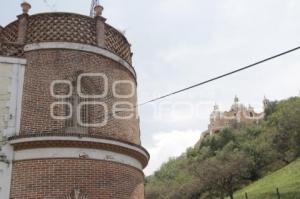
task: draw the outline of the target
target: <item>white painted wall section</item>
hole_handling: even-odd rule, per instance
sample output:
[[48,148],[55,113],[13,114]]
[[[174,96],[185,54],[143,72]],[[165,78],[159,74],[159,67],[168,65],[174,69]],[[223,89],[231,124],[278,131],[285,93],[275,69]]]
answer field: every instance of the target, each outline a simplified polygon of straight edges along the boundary
[[9,199],[11,179],[12,165],[12,161],[14,157],[13,148],[10,144],[5,141],[8,137],[13,136],[18,134],[20,129],[21,110],[23,87],[24,76],[26,61],[25,59],[13,58],[0,56],[0,199]]
[[66,148],[55,147],[51,148],[45,148],[29,149],[17,151],[15,151],[14,158],[15,161],[22,160],[44,159],[59,158],[83,158],[97,160],[102,160],[115,162],[131,166],[136,168],[140,170],[144,169],[143,168],[140,162],[134,158],[131,157],[126,155],[114,152],[104,150],[96,149],[71,148]]

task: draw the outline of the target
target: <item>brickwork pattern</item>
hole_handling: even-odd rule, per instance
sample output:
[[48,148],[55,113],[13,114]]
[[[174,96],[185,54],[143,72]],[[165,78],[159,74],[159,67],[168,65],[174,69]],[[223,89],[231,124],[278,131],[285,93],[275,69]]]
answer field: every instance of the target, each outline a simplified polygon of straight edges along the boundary
[[[112,91],[112,85],[114,81],[121,80],[128,80],[135,84],[135,80],[132,74],[120,64],[99,55],[70,50],[43,50],[41,51],[32,51],[26,53],[27,64],[25,73],[24,86],[24,91],[22,105],[21,135],[35,134],[40,133],[68,133],[67,128],[69,127],[65,120],[53,120],[50,114],[50,107],[53,102],[60,101],[51,97],[50,88],[51,82],[55,80],[74,80],[74,75],[79,71],[82,73],[104,73],[108,78],[108,96],[102,99],[97,99],[97,101],[106,103],[108,107],[108,113],[103,113],[103,108],[95,106],[95,110],[89,114],[89,121],[96,123],[103,121],[104,116],[108,116],[108,123],[104,126],[100,128],[89,128],[86,133],[90,135],[98,135],[112,138],[136,144],[140,144],[139,122],[134,112],[134,118],[128,119],[114,119],[109,115],[112,111],[113,104],[116,102],[128,102],[134,105],[136,104],[136,92],[133,97],[126,99],[120,99],[113,96]],[[90,84],[97,90],[103,90],[101,82],[91,80]],[[126,87],[125,85],[118,89],[124,93],[117,92],[120,94],[130,93],[130,86]]]
[[130,45],[121,33],[114,28],[108,25],[106,26],[105,39],[105,45],[107,48],[109,50],[118,55],[126,60],[131,64],[131,59],[132,53],[131,55]]
[[129,166],[111,162],[83,159],[46,159],[42,160],[20,161],[14,162],[13,169],[11,199],[62,199],[71,194],[74,189],[79,189],[89,199],[144,199],[144,175],[139,171]]
[[18,21],[15,21],[11,23],[4,28],[3,29],[1,32],[3,41],[6,42],[15,42],[17,41],[18,33]]
[[[97,46],[96,37],[96,23],[95,19],[90,17],[76,14],[66,13],[46,13],[44,14],[33,15],[28,17],[28,28],[26,34],[25,43],[52,42],[70,42],[87,44]],[[119,56],[125,60],[130,64],[132,64],[132,58],[131,47],[127,40],[123,35],[123,34],[111,26],[105,23],[105,48]],[[18,28],[19,22],[15,21],[5,27],[4,27],[0,37],[2,38],[3,42],[17,42],[18,36]],[[5,48],[4,51],[5,54]]]
[[3,28],[4,27],[0,26],[0,42],[3,42],[3,35],[2,34]]
[[68,42],[83,43],[87,44],[96,45],[96,27],[95,22],[92,18],[74,14],[54,13],[49,13],[45,14],[34,15],[29,18],[27,38],[27,43],[32,43],[52,41],[63,41]]
[[0,55],[6,56],[19,57],[23,57],[24,55],[24,45],[22,45],[14,43],[10,43],[4,42],[6,43],[0,43]]

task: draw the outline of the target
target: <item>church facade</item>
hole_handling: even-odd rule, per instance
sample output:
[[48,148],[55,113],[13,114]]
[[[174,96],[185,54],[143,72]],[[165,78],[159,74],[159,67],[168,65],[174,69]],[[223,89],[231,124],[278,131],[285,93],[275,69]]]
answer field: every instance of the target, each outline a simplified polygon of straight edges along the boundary
[[[253,107],[249,105],[248,107],[247,107],[239,101],[238,97],[234,97],[234,102],[229,111],[221,111],[218,105],[215,105],[213,111],[210,116],[210,122],[206,131],[202,133],[200,140],[200,142],[196,144],[198,145],[205,137],[219,133],[222,129],[231,127],[246,126],[257,124],[263,120],[266,113],[262,112],[256,112]],[[264,107],[265,109],[268,105],[269,101],[265,98],[263,102]]]
[[16,20],[4,27],[0,27],[0,184],[0,198],[7,199],[41,198],[46,199],[144,199],[144,177],[143,170],[149,162],[149,153],[141,145],[138,112],[134,109],[137,102],[136,88],[137,84],[135,71],[132,65],[132,57],[131,46],[123,34],[108,24],[102,14],[103,6],[95,5],[94,17],[87,16],[71,13],[45,13],[33,15],[28,15],[31,5],[25,2],[21,4],[23,12]]

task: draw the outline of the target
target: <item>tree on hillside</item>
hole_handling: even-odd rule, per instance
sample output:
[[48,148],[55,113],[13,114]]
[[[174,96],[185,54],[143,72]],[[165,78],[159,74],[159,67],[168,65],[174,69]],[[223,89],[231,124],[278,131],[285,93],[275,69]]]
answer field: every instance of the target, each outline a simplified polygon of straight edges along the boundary
[[[185,156],[182,156],[175,159],[174,158],[170,159],[167,163],[165,163],[161,166],[160,170],[155,172],[154,175],[147,177],[146,184],[147,182],[146,197],[148,199],[170,199],[174,198],[173,196],[177,194],[179,189],[185,184],[189,182],[191,177],[187,174],[189,174],[186,170],[187,160]],[[176,197],[179,199],[186,199],[186,197]]]
[[270,115],[274,113],[275,111],[276,105],[279,103],[276,101],[272,101],[274,102],[269,102],[267,106],[266,106],[264,110],[265,114],[265,119],[267,119]]
[[[226,195],[233,199],[233,194],[236,189],[240,187],[241,182],[247,177],[249,176],[252,163],[244,154],[237,152],[237,154],[228,154],[224,156],[224,154],[213,157],[201,162],[197,168],[195,168],[195,174],[199,179],[204,184],[208,191],[217,190],[217,194],[220,199],[224,199]],[[211,192],[211,199],[216,193]]]
[[276,157],[276,151],[273,149],[271,144],[269,135],[267,133],[263,133],[263,129],[262,128],[252,127],[253,128],[248,128],[239,134],[238,142],[238,146],[239,150],[243,151],[248,158],[253,162],[253,166],[251,169],[251,175],[249,176],[249,180],[254,181],[260,178],[262,173],[262,169],[267,165],[271,163]]
[[198,153],[197,156],[200,154],[201,157],[206,158],[210,157],[215,156],[218,151],[222,150],[225,145],[235,140],[235,136],[233,130],[229,128],[226,128],[222,130],[217,134],[208,137],[203,140],[197,152]]
[[203,183],[198,180],[198,179],[194,179],[184,184],[177,190],[170,194],[170,199],[199,199],[203,192]]
[[268,122],[269,132],[271,129],[271,137],[273,141],[273,147],[277,150],[278,154],[278,158],[287,163],[289,163],[295,159],[296,157],[300,156],[300,144],[299,146],[300,140],[300,98],[292,98],[281,102],[276,105],[275,112],[268,117]]

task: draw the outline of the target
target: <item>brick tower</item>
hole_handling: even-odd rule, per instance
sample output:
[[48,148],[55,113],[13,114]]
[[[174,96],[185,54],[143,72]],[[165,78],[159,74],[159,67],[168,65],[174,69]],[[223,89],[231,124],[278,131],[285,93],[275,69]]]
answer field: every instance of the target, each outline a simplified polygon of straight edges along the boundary
[[135,106],[137,102],[136,89],[136,74],[131,61],[132,55],[129,43],[122,33],[106,23],[106,19],[102,15],[103,6],[97,5],[95,9],[95,18],[71,13],[47,13],[32,15],[27,14],[31,7],[27,2],[22,3],[23,14],[19,15],[17,20],[4,27],[0,27],[0,158],[0,199],[144,199],[144,176],[143,171],[149,160],[149,153],[141,146],[140,137],[139,120]]

